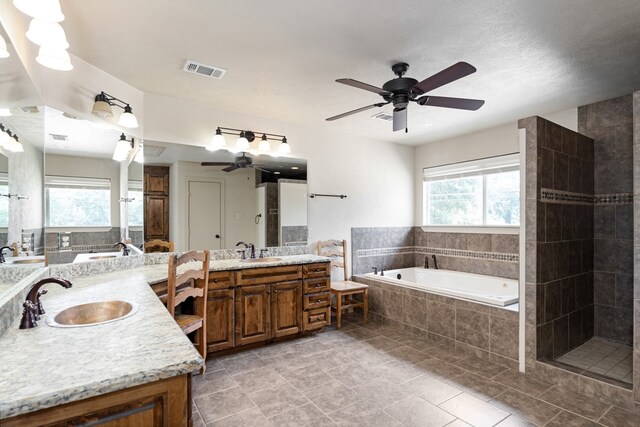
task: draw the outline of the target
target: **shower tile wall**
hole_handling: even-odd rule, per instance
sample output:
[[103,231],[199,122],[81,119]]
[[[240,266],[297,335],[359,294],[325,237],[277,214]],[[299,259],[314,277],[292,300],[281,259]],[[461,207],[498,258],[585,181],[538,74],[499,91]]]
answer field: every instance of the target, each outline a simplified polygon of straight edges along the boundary
[[526,288],[527,302],[526,311],[527,361],[531,363],[540,358],[555,358],[593,337],[593,142],[588,138],[539,117],[520,120],[519,127],[526,129],[526,218]]
[[633,342],[633,182],[633,95],[626,96],[579,107],[578,112],[580,133],[594,139],[594,271],[595,335],[629,345]]
[[[633,100],[633,118],[634,126],[633,131],[634,139],[633,143],[634,155],[634,183],[633,187],[635,215],[634,216],[634,273],[640,271],[640,178],[640,147],[640,91],[634,93]],[[635,327],[634,346],[634,392],[636,404],[640,404],[640,280],[640,275],[635,274],[634,287],[634,323]]]

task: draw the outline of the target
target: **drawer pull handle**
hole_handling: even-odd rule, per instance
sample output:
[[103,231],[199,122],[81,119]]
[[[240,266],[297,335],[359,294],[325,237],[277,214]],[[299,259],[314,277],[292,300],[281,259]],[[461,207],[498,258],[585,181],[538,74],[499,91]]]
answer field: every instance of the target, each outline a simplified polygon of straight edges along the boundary
[[324,301],[321,299],[319,299],[314,302],[317,304],[321,303]]
[[315,287],[318,288],[319,288],[324,286],[324,284],[316,284]]

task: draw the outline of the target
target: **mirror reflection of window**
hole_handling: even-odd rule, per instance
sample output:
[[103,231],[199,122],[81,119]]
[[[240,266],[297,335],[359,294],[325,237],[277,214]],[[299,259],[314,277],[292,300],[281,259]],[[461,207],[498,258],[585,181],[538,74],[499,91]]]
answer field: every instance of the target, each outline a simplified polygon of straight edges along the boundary
[[0,228],[8,228],[9,220],[9,199],[8,195],[9,191],[8,182],[8,173],[0,173]]
[[45,176],[45,195],[46,211],[45,226],[50,227],[111,227],[111,183],[109,179],[97,178],[89,178]]
[[143,186],[142,181],[129,181],[128,186],[128,198],[131,200],[128,204],[128,225],[131,227],[142,227],[144,223],[143,214],[144,210],[143,201]]

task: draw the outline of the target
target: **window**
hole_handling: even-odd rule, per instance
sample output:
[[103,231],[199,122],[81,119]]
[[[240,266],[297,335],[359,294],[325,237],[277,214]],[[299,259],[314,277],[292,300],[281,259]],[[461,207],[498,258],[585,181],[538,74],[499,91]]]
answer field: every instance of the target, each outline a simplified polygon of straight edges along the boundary
[[111,184],[110,179],[45,176],[46,227],[111,227]]
[[129,181],[128,186],[128,198],[132,199],[128,204],[128,226],[143,227],[143,190],[142,181]]
[[520,219],[520,175],[518,154],[503,156],[424,169],[424,224],[438,226],[518,226]]
[[0,227],[4,228],[8,227],[9,205],[9,199],[8,195],[9,193],[8,182],[8,175],[5,173],[0,173]]

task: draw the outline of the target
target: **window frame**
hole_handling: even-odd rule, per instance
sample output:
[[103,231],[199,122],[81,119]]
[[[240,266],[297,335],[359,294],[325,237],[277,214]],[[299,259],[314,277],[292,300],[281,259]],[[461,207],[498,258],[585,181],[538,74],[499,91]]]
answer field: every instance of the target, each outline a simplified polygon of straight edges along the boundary
[[[127,212],[127,222],[128,222],[127,226],[129,230],[136,231],[142,231],[144,226],[144,195],[143,180],[129,180],[127,184],[127,197],[129,197],[129,192],[134,191],[142,193],[142,197],[140,201],[142,205],[143,215],[142,224],[138,225],[133,225],[129,224],[131,216],[130,217],[129,212]],[[128,211],[129,210],[129,206],[127,206]]]
[[[45,212],[44,219],[45,227],[48,231],[55,232],[73,231],[77,232],[88,231],[109,231],[114,227],[113,222],[113,190],[112,183],[110,178],[81,177],[73,176],[51,175],[46,175],[44,182],[44,192]],[[49,225],[50,200],[48,191],[51,186],[59,188],[64,188],[66,182],[69,187],[77,186],[79,188],[95,187],[94,188],[108,189],[109,197],[109,224],[105,225],[89,226],[85,225],[79,226],[53,226]]]
[[[515,234],[519,233],[520,225],[500,225],[486,224],[488,204],[486,203],[487,193],[487,179],[489,175],[504,172],[520,171],[520,180],[522,180],[520,153],[510,153],[509,154],[431,167],[423,168],[423,184],[422,223],[421,227],[423,231],[437,232],[470,233]],[[459,225],[449,224],[440,225],[427,223],[429,216],[430,200],[428,192],[428,182],[449,178],[460,178],[474,176],[482,176],[482,224]],[[522,197],[521,185],[518,185],[518,191]]]

